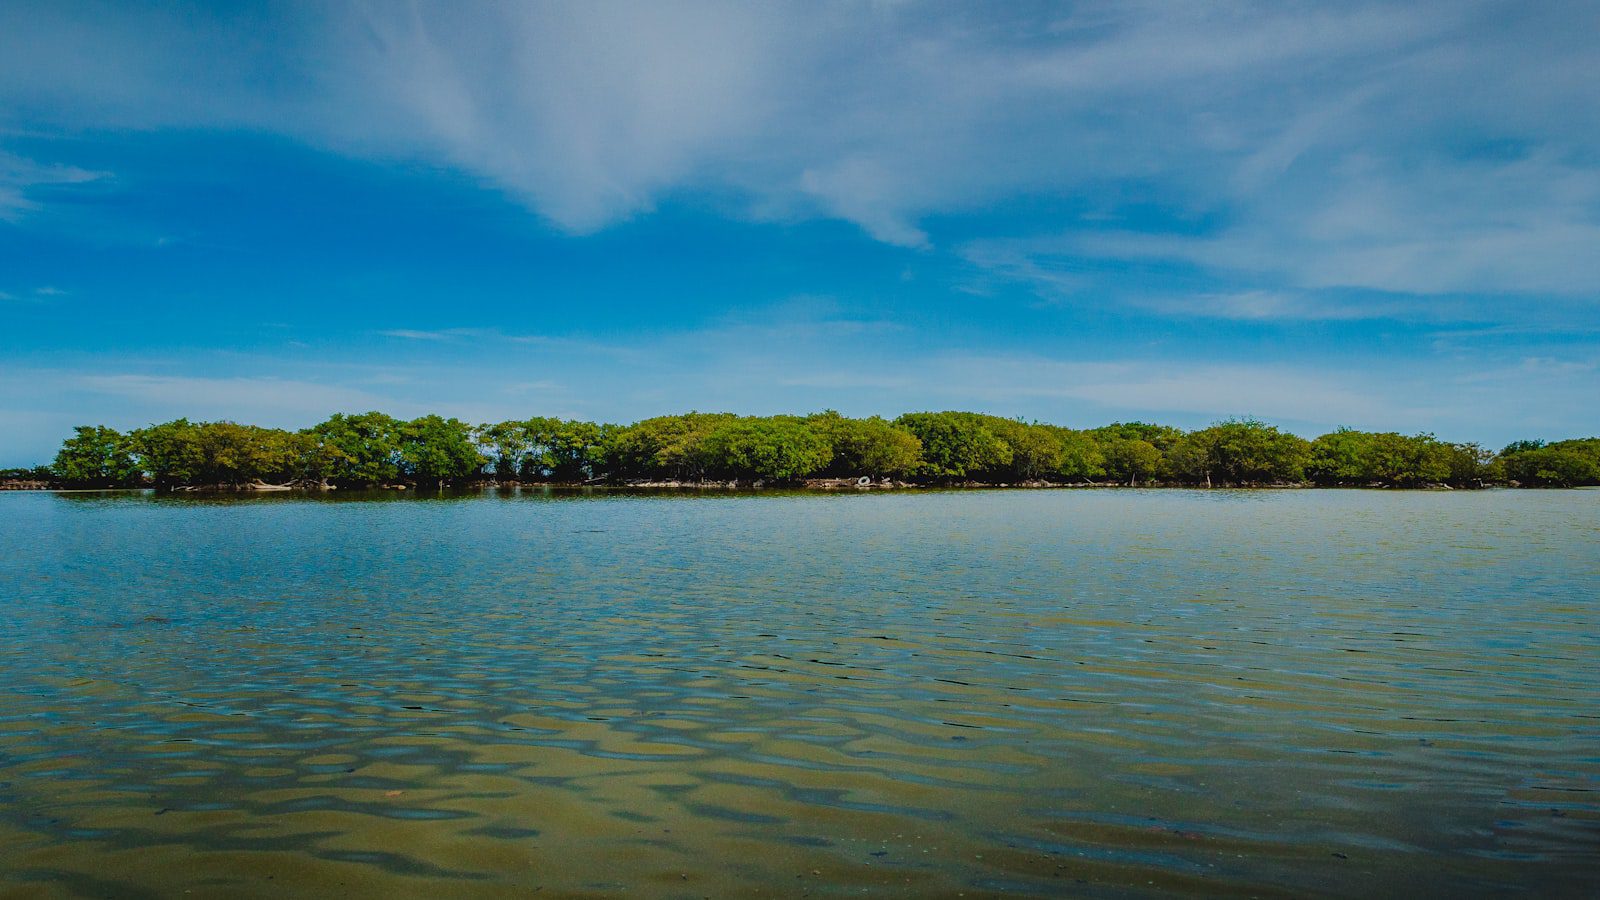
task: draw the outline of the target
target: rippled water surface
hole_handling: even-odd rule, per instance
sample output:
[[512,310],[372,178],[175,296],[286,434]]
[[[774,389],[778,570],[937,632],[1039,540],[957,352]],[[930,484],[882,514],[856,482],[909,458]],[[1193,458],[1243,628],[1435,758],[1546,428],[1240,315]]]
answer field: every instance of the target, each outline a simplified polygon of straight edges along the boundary
[[1140,894],[1595,896],[1600,881],[1600,492],[1031,491],[741,497],[488,495],[431,500],[171,499],[140,495],[0,494],[0,896],[565,896]]

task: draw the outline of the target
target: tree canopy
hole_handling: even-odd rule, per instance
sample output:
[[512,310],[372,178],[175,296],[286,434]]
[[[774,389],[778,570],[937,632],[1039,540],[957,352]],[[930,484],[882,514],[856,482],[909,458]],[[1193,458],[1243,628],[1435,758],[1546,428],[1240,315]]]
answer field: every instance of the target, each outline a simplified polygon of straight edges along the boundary
[[1501,455],[1495,462],[1506,480],[1528,485],[1561,487],[1600,484],[1600,437],[1554,442],[1546,445],[1541,442],[1519,442],[1522,446],[1538,444]]
[[293,431],[221,421],[196,423],[183,418],[123,433],[104,426],[80,426],[65,440],[47,474],[57,484],[72,487],[242,485],[255,482],[361,487],[400,483],[433,486],[488,481],[503,483],[630,483],[719,481],[794,483],[811,478],[908,480],[921,483],[1102,483],[1136,485],[1480,486],[1494,484],[1551,487],[1600,484],[1600,438],[1557,441],[1519,440],[1496,454],[1477,445],[1445,442],[1433,436],[1342,429],[1308,440],[1258,420],[1230,420],[1192,431],[1136,421],[1083,430],[963,411],[909,412],[895,419],[846,417],[832,410],[801,417],[689,412],[620,425],[541,417],[475,425],[431,414],[407,421],[376,412],[337,414],[310,428]]

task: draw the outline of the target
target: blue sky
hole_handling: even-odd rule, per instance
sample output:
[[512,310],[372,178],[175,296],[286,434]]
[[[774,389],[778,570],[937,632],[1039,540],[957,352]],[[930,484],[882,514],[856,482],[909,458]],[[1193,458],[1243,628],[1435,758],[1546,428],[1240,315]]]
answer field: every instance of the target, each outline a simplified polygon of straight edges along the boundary
[[1215,4],[979,4],[159,5],[15,2],[0,10],[0,467],[44,462],[75,423],[132,427],[185,415],[301,428],[337,411],[439,412],[481,422],[540,414],[620,421],[684,409],[875,414],[954,407],[1084,426],[1137,418],[1190,426],[1251,414],[1311,436],[1342,424],[1490,443],[1600,433],[1600,8],[1600,3]]

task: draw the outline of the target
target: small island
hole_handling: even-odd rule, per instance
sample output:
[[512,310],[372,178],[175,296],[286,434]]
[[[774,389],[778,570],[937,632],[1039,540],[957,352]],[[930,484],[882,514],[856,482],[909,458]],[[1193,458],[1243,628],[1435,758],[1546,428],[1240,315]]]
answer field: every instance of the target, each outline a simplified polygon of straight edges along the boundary
[[620,425],[542,417],[477,425],[433,414],[406,421],[378,412],[339,414],[298,432],[222,421],[197,422],[181,419],[124,432],[104,426],[79,426],[47,467],[0,470],[0,488],[278,491],[518,486],[776,487],[861,490],[900,487],[1046,487],[1083,486],[1480,488],[1492,486],[1563,487],[1600,484],[1600,438],[1516,442],[1496,452],[1476,444],[1444,442],[1432,436],[1341,429],[1309,440],[1255,419],[1228,420],[1194,431],[1137,421],[1080,429],[969,412],[914,412],[894,418],[853,418],[829,411],[808,415],[747,416],[692,412]]

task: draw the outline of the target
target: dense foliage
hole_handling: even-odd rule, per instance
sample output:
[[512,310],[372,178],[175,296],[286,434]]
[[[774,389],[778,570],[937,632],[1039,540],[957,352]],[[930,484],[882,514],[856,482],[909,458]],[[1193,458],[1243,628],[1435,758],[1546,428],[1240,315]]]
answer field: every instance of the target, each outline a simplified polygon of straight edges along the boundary
[[140,476],[140,470],[134,460],[131,440],[114,429],[98,426],[80,426],[74,429],[74,435],[65,441],[51,468],[55,477],[68,484],[87,487],[119,486],[136,481]]
[[1519,483],[1541,486],[1567,486],[1600,484],[1600,437],[1556,442],[1547,445],[1540,442],[1523,441],[1506,448],[1495,462],[1503,478]]
[[1306,466],[1308,475],[1315,481],[1326,484],[1385,484],[1403,486],[1437,483],[1471,486],[1494,478],[1488,467],[1494,456],[1475,444],[1453,444],[1440,441],[1428,434],[1409,436],[1392,433],[1368,433],[1342,429],[1312,441]]
[[1333,486],[1480,486],[1497,483],[1537,486],[1600,485],[1600,438],[1556,442],[1520,441],[1495,454],[1476,445],[1444,442],[1431,436],[1340,430],[1309,441],[1257,420],[1231,420],[1193,431],[1135,421],[1082,430],[966,412],[916,412],[891,421],[876,417],[856,419],[828,411],[808,416],[745,417],[727,413],[692,413],[655,417],[624,426],[543,417],[473,426],[456,419],[428,415],[407,422],[376,412],[337,415],[301,431],[181,419],[123,433],[101,426],[80,426],[65,442],[47,474],[57,483],[75,487],[319,484],[346,487],[398,484],[439,485],[492,480],[499,483],[796,482],[806,478],[901,479],[924,483],[1084,483],[1218,485],[1309,484]]

